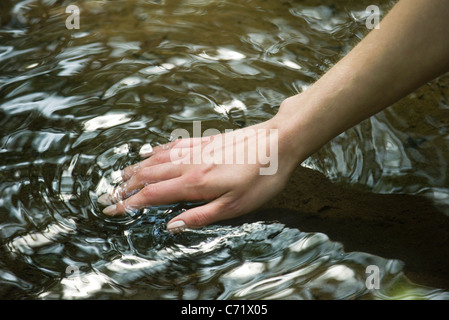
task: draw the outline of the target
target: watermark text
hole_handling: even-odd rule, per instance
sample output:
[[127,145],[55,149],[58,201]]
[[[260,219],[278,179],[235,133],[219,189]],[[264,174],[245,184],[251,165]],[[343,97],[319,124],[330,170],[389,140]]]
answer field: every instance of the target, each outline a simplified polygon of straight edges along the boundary
[[[278,129],[254,129],[250,127],[234,131],[231,129],[226,129],[224,135],[217,129],[209,128],[203,132],[203,143],[200,143],[188,140],[192,142],[189,146],[181,145],[184,147],[173,147],[170,151],[170,159],[172,163],[177,164],[257,164],[260,166],[259,171],[260,175],[272,175],[276,173],[278,169]],[[170,136],[175,139],[191,139],[190,133],[185,129],[175,129]],[[193,121],[193,137],[201,137],[201,121]]]
[[80,29],[80,10],[78,6],[74,5],[68,5],[65,12],[70,14],[66,19],[65,24],[67,29],[71,30],[74,29]]
[[369,274],[369,275],[366,279],[365,284],[367,289],[371,290],[372,289],[380,289],[380,270],[378,266],[374,265],[370,265],[366,267],[365,273]]
[[366,20],[365,23],[366,27],[371,30],[374,29],[380,29],[380,10],[378,6],[374,5],[371,5],[366,8],[366,13],[370,14],[369,15]]

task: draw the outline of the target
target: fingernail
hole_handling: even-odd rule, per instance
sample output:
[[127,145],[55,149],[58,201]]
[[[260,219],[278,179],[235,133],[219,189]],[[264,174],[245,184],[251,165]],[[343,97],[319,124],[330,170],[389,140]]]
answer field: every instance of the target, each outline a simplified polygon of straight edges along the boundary
[[167,226],[167,231],[177,233],[175,232],[180,232],[186,229],[186,225],[184,221],[180,220],[176,220],[178,221],[169,222]]
[[113,205],[106,207],[103,211],[104,214],[109,215],[113,215],[111,214],[115,213],[117,207],[116,205]]
[[103,205],[110,205],[114,203],[111,195],[107,193],[102,195],[98,198],[97,202]]

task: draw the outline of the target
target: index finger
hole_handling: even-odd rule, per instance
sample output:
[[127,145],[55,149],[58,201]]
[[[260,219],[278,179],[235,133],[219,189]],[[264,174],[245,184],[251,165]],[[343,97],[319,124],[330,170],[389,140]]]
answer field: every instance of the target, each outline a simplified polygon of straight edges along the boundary
[[192,138],[188,139],[179,139],[164,145],[159,145],[153,148],[152,152],[148,158],[136,164],[128,166],[121,170],[119,174],[121,182],[125,182],[133,176],[142,168],[155,165],[160,164],[171,161],[171,150],[175,149],[190,148],[198,145],[205,140],[202,138]]
[[153,205],[164,205],[189,200],[193,201],[201,199],[195,199],[188,195],[186,189],[184,186],[184,179],[181,177],[171,179],[147,185],[138,192],[125,200],[120,201],[113,205],[106,207],[103,211],[104,214],[112,216],[120,215],[129,211],[138,210]]

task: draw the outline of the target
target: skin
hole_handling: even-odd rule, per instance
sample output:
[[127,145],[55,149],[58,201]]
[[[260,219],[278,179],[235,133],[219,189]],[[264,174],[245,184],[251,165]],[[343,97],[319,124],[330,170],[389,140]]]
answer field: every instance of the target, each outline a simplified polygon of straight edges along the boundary
[[[449,13],[449,0],[400,0],[382,21],[379,29],[374,29],[348,54],[303,93],[288,98],[282,102],[278,112],[273,118],[259,124],[233,132],[203,138],[181,139],[167,145],[156,147],[150,157],[138,164],[124,169],[121,174],[123,182],[112,195],[103,195],[98,202],[110,205],[102,211],[110,216],[123,214],[128,209],[139,209],[147,206],[169,204],[184,201],[205,203],[182,213],[171,220],[167,225],[167,230],[177,232],[187,227],[196,228],[245,214],[258,208],[284,188],[293,170],[303,161],[332,139],[344,131],[391,105],[429,81],[449,71],[449,24],[447,20]],[[224,140],[228,134],[243,136],[249,132],[248,128],[265,130],[276,129],[278,133],[278,169],[275,175],[261,175],[259,170],[263,164],[218,164],[224,153]],[[171,161],[170,152],[183,150],[189,158],[199,145],[214,150],[213,157],[217,163],[181,164]],[[234,147],[241,145],[249,152],[257,152],[255,145],[247,139],[233,140]]]

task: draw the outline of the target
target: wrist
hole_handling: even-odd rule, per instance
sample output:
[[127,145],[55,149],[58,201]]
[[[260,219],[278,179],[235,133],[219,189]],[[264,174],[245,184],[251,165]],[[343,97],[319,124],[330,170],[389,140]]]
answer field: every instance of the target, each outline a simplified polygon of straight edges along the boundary
[[286,99],[282,102],[276,115],[270,120],[279,133],[279,153],[284,155],[290,159],[289,161],[295,166],[299,165],[315,151],[313,147],[313,140],[307,138],[307,123],[302,116],[303,112],[304,104],[300,95],[297,95]]

